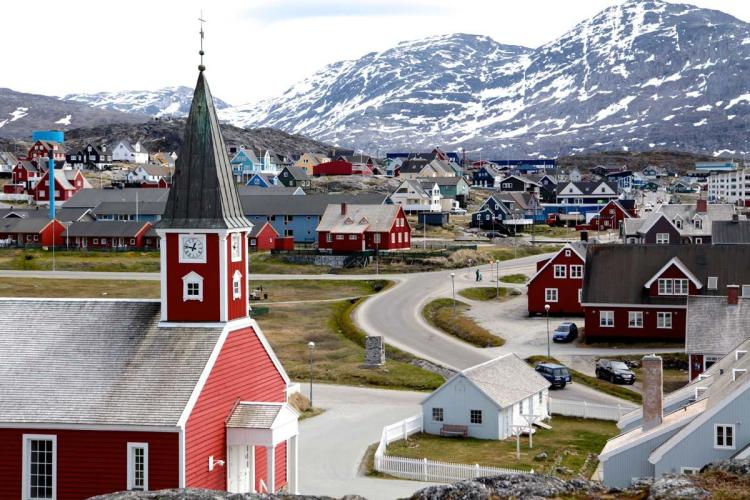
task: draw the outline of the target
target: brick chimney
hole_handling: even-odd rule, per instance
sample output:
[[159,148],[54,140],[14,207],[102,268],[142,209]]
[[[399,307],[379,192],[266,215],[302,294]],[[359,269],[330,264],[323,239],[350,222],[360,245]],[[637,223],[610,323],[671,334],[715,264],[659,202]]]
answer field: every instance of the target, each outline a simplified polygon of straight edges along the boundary
[[697,204],[696,211],[699,213],[707,213],[707,200],[702,198],[701,198],[697,200]]
[[646,431],[661,424],[663,419],[663,396],[662,373],[663,363],[661,357],[653,354],[642,357],[643,389],[643,430]]
[[739,285],[727,285],[727,305],[738,305],[739,293]]
[[340,206],[340,211],[341,215],[346,215],[347,213],[347,204],[345,203],[341,203]]

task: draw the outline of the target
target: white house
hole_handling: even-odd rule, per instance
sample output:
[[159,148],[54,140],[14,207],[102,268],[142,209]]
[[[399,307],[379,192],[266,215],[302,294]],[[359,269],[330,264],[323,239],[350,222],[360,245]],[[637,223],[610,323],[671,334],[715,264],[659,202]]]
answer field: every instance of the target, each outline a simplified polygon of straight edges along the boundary
[[442,197],[439,186],[436,181],[426,180],[417,180],[409,179],[404,181],[390,197],[394,204],[401,205],[406,212],[441,212],[441,201]]
[[534,423],[549,417],[548,408],[548,392],[550,383],[513,352],[500,357],[461,371],[447,381],[422,402],[423,428],[426,433],[438,435],[464,430],[469,437],[501,440],[512,436],[523,428],[528,429],[530,420]]
[[112,151],[112,160],[114,161],[127,162],[139,164],[147,164],[149,161],[149,152],[138,142],[133,146],[126,140],[120,140]]
[[153,184],[158,183],[162,178],[171,183],[173,172],[174,174],[174,169],[166,166],[148,164],[150,165],[140,165],[135,169],[127,174],[127,179],[129,183],[141,183],[143,182]]

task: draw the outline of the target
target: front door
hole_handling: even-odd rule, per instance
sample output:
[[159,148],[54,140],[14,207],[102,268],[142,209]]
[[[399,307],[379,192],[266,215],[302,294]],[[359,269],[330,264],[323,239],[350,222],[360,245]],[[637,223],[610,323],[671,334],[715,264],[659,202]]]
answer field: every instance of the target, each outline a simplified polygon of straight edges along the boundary
[[250,493],[254,492],[254,447],[246,445],[230,445],[228,448],[228,491],[232,493]]

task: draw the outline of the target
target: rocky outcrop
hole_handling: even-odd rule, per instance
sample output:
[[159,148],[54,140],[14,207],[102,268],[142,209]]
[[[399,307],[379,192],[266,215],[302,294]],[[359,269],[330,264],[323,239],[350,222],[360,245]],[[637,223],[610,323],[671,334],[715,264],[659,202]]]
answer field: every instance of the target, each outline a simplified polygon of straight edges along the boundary
[[[240,494],[221,491],[202,489],[189,488],[187,489],[174,489],[145,492],[127,491],[98,496],[90,498],[89,500],[283,500],[287,499],[304,500],[335,500],[331,497],[323,496],[293,495],[279,494],[267,495],[269,494]],[[362,497],[353,495],[342,496],[340,500],[366,500]]]
[[470,499],[474,500],[500,498],[521,498],[525,499],[542,498],[568,497],[579,494],[592,494],[601,493],[606,490],[598,483],[577,479],[565,481],[555,477],[543,475],[505,474],[498,476],[454,483],[450,485],[429,487],[418,491],[410,499],[415,500],[449,500]]

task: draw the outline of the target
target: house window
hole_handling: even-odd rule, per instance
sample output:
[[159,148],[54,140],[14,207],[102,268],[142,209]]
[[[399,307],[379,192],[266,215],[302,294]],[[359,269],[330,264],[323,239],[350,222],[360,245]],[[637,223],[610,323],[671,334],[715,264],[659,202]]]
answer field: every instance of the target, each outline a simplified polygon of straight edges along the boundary
[[546,289],[545,290],[545,301],[548,302],[558,302],[558,289],[556,288],[548,288]]
[[376,244],[380,244],[381,242],[381,234],[379,233],[375,233],[373,236],[373,243]]
[[336,237],[337,240],[344,240],[344,235],[342,234],[337,234]]
[[482,410],[470,410],[470,423],[475,424],[482,424]]
[[135,245],[136,243],[136,242],[135,238],[131,238],[130,241],[130,245]]
[[742,285],[741,290],[741,296],[744,298],[750,298],[750,285]]
[[233,275],[233,300],[241,299],[242,281],[242,275],[240,271],[236,270]]
[[674,219],[673,222],[676,228],[680,230],[683,228],[683,221],[680,219]]
[[239,233],[231,233],[231,259],[233,262],[240,261],[242,257],[242,248],[241,239],[242,235]]
[[357,240],[357,236],[356,234],[353,234],[349,235],[349,240]]
[[657,312],[657,328],[662,329],[672,329],[672,312]]
[[657,233],[656,236],[656,244],[669,244],[670,240],[670,237],[669,233]]
[[714,448],[719,449],[734,449],[735,447],[734,441],[735,429],[735,424],[715,424]]
[[699,237],[695,238],[695,243],[697,244],[701,244],[703,243],[703,239]]
[[717,290],[718,286],[718,277],[708,277],[707,288],[710,290]]
[[127,489],[135,491],[148,491],[148,443],[127,443]]
[[629,328],[643,328],[643,311],[629,311],[628,316],[629,314],[628,324]]
[[190,301],[194,300],[201,301],[203,300],[203,277],[193,271],[182,277],[183,283],[183,301]]
[[571,250],[567,249],[566,249],[564,253],[564,254],[566,257],[570,257],[571,255]]
[[333,241],[333,235],[330,233],[326,233],[326,240],[329,244],[330,243]]
[[681,467],[680,472],[685,475],[692,475],[697,474],[700,470],[699,468],[691,467]]
[[695,229],[702,229],[702,219],[696,217],[694,220],[694,225]]
[[395,244],[395,239],[396,237],[395,233],[391,233],[391,243],[394,244]]
[[436,422],[443,422],[444,420],[444,412],[443,408],[432,408],[432,420]]
[[285,215],[284,218],[284,222],[285,224],[289,223],[293,221],[293,216],[291,215]]
[[93,244],[98,244],[99,242],[98,238],[94,238],[93,240]]
[[284,232],[285,237],[293,237],[294,235],[294,230],[289,229],[285,229]]
[[56,458],[56,435],[24,435],[23,437],[23,498],[31,500],[56,498],[56,482],[57,476],[56,471],[57,459]]
[[566,266],[564,265],[554,265],[554,277],[557,278],[566,278]]
[[582,278],[583,274],[583,266],[581,265],[571,265],[570,268],[570,277],[573,278]]
[[600,311],[600,318],[599,327],[614,327],[614,311]]

